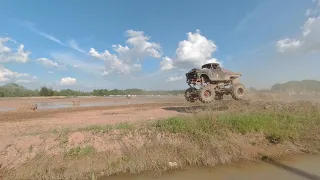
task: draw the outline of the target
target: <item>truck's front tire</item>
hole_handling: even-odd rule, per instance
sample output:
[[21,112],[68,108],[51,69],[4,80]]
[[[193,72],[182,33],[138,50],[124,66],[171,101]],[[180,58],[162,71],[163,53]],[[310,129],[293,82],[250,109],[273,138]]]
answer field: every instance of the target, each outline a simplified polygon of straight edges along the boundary
[[194,94],[195,93],[197,93],[197,89],[195,88],[192,87],[188,88],[185,92],[185,98],[188,102],[192,102],[192,103],[196,101],[197,100]]
[[231,95],[234,100],[243,100],[246,96],[245,88],[243,84],[239,83],[235,84],[232,87],[231,91]]
[[215,91],[213,87],[209,85],[207,86],[202,87],[199,91],[199,100],[204,103],[209,103],[213,101],[215,96]]

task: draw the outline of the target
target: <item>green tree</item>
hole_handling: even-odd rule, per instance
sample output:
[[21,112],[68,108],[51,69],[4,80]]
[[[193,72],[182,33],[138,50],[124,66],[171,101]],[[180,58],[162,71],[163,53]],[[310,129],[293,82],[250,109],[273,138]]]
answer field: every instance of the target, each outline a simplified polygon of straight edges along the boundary
[[45,87],[41,87],[39,94],[41,96],[53,96],[54,95],[54,91],[50,88],[48,88],[44,86]]

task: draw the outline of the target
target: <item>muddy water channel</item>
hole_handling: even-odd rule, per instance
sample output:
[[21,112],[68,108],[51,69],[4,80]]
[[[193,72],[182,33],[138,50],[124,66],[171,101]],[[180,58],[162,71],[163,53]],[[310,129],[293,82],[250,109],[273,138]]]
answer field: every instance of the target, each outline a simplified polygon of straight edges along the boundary
[[[146,99],[138,99],[136,100],[130,100],[116,101],[112,101],[92,102],[84,102],[79,104],[79,107],[85,107],[104,106],[119,106],[133,104],[141,104],[148,103],[152,102],[152,100]],[[54,109],[65,108],[75,107],[72,102],[32,102],[29,104],[37,104],[37,109],[40,110]],[[16,108],[10,107],[0,107],[0,112],[13,111],[19,109],[17,106]]]
[[[120,105],[133,104],[137,104],[140,102],[133,102],[133,103],[129,101],[125,101],[121,102],[122,101],[118,102],[97,102],[87,103],[83,103],[78,106],[82,107],[86,107],[101,106],[111,106]],[[38,105],[38,109],[51,109],[66,108],[73,107],[75,106],[71,103],[43,103],[39,102]]]
[[305,156],[292,157],[284,159],[280,161],[270,160],[262,161],[255,163],[240,163],[232,165],[220,166],[213,168],[191,168],[187,169],[164,174],[160,176],[155,176],[151,174],[145,174],[137,176],[126,176],[104,177],[98,180],[197,180],[250,180],[248,179],[270,180],[320,180],[320,155],[314,156]]

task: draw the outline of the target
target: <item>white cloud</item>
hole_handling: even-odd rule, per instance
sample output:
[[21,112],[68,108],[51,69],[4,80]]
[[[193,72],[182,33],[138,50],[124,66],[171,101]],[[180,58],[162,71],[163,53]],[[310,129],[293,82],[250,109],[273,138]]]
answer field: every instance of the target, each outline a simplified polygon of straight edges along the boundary
[[45,66],[50,67],[56,67],[57,68],[61,66],[58,64],[58,63],[51,60],[47,58],[39,58],[35,61],[39,62]]
[[276,45],[276,46],[278,50],[278,51],[282,52],[290,50],[294,50],[300,47],[301,45],[300,41],[296,40],[294,40],[286,38],[286,39],[279,40]]
[[15,51],[11,48],[6,45],[8,42],[12,42],[15,44],[17,44],[17,42],[13,40],[8,37],[0,37],[0,62],[8,62],[13,61],[22,63],[26,63],[29,59],[29,55],[32,53],[24,50],[24,45],[22,44],[20,44],[18,48]]
[[269,7],[273,5],[272,1],[259,1],[259,2],[256,7],[253,8],[251,12],[249,12],[239,21],[235,27],[234,32],[237,33],[242,32],[240,31],[247,30],[248,28],[252,28],[252,27],[251,23],[257,20],[258,18],[260,22],[260,18],[265,14],[270,14],[268,6]]
[[140,61],[143,61],[147,57],[160,58],[162,55],[161,51],[161,47],[159,44],[149,41],[150,37],[146,36],[143,31],[128,30],[126,33],[128,38],[126,42],[127,46],[117,45],[113,45],[112,47],[116,54],[113,54],[106,50],[104,52],[100,53],[96,50],[94,48],[90,48],[89,54],[93,57],[105,61],[105,67],[103,70],[103,74],[106,75],[113,73],[125,74],[129,74],[135,71],[141,70],[141,65]]
[[62,85],[72,85],[76,84],[76,80],[77,81],[75,78],[69,77],[64,77],[66,78],[61,78],[60,83]]
[[315,2],[318,8],[319,6],[320,8],[320,0],[312,0],[314,4]]
[[28,21],[24,21],[22,24],[31,31],[45,38],[61,45],[65,47],[68,47],[73,49],[81,53],[82,53],[86,54],[84,50],[80,48],[75,40],[71,40],[66,43],[65,43],[59,39],[52,35],[38,29],[33,22]]
[[91,74],[97,75],[101,75],[101,69],[103,66],[103,62],[99,63],[100,62],[89,62],[85,59],[83,59],[71,53],[59,53],[55,52],[50,54],[54,61],[59,63],[63,68],[73,68]]
[[8,78],[4,77],[1,73],[0,71],[0,82],[4,82],[10,80]]
[[74,40],[71,40],[67,42],[68,46],[75,50],[76,50],[84,54],[86,54],[86,51],[79,47],[78,43]]
[[206,37],[202,36],[200,30],[198,30],[194,33],[191,32],[187,33],[188,37],[188,39],[180,42],[176,51],[176,58],[172,60],[172,59],[168,58],[164,58],[160,64],[161,68],[161,70],[168,70],[173,68],[176,67],[180,68],[187,69],[195,67],[200,67],[204,64],[210,62],[216,62],[220,63],[214,58],[212,58],[212,54],[217,50],[217,47],[213,41],[206,38]]
[[320,52],[320,16],[318,17],[309,17],[306,21],[302,28],[302,30],[301,34],[298,38],[294,39],[286,38],[283,39],[278,41],[276,45],[278,51],[283,52],[291,52],[295,50],[294,52],[308,53],[309,52]]
[[15,81],[17,83],[32,83],[34,81],[28,80],[21,80],[23,79]]
[[306,16],[309,16],[313,14],[312,10],[313,11],[312,9],[307,9],[305,13]]
[[181,76],[173,76],[168,78],[167,77],[166,82],[174,82],[182,80],[184,78]]
[[280,40],[276,43],[276,47],[279,52],[292,52],[301,53],[316,52],[320,52],[320,18],[319,14],[320,6],[320,0],[312,0],[315,4],[315,8],[310,8],[306,10],[305,15],[309,17],[301,28],[302,30],[301,35],[295,38],[296,39],[290,38],[285,38],[281,40]]
[[161,56],[161,51],[160,53],[161,48],[160,44],[155,43],[153,42],[149,42],[150,38],[151,37],[145,36],[143,31],[139,31],[129,30],[128,29],[127,34],[129,38],[127,41],[127,44],[132,46],[132,48],[131,49],[126,46],[125,48],[119,46],[122,46],[120,45],[114,49],[119,53],[119,57],[122,59],[124,59],[125,58],[121,56],[123,55],[125,56],[128,52],[129,51],[131,55],[135,55],[139,58],[142,58],[148,55],[155,58],[160,58]]
[[55,42],[63,46],[66,46],[66,44],[62,42],[62,41],[55,37],[54,36],[42,31],[38,30],[33,22],[28,21],[24,21],[23,24],[26,27],[30,30],[39,35],[45,38]]
[[119,59],[116,54],[112,54],[107,50],[106,50],[102,53],[97,52],[94,48],[91,48],[89,52],[91,55],[92,56],[101,60],[104,60],[105,64],[105,66],[103,69],[103,75],[107,75],[114,72],[124,74],[129,74],[134,69],[130,67],[130,64],[126,63],[122,60]]
[[133,64],[133,68],[138,71],[140,71],[142,69],[142,65],[140,64]]
[[162,71],[173,69],[174,67],[172,59],[168,57],[164,57],[162,61],[160,63],[160,70],[164,70]]
[[24,73],[22,73],[14,72],[0,65],[0,82],[8,81],[14,79],[21,77],[25,77],[29,76],[28,74]]
[[305,13],[305,16],[314,16],[318,14],[319,13],[319,9],[307,9]]
[[306,10],[305,15],[306,16],[316,16],[318,15],[320,11],[319,12],[320,8],[319,10],[320,6],[320,0],[313,0],[313,3],[316,5],[312,8],[310,8]]
[[189,32],[188,35],[188,40],[181,41],[177,50],[176,51],[177,58],[176,61],[177,64],[189,64],[193,66],[199,66],[203,65],[206,61],[212,60],[212,53],[216,51],[216,46],[212,40],[209,40],[205,37],[201,35],[199,30],[197,30],[196,33]]
[[53,74],[55,72],[51,71],[48,71],[49,74]]

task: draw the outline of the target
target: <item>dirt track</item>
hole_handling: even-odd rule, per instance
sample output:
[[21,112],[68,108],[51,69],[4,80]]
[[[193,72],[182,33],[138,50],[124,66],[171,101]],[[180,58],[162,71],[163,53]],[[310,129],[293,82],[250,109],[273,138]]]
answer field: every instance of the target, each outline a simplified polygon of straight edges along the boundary
[[[72,107],[65,108],[37,110],[35,111],[26,109],[22,110],[18,109],[21,104],[41,103],[46,102],[61,104],[62,103],[70,103],[76,98],[60,99],[36,98],[20,98],[4,99],[0,100],[0,107],[5,107],[18,108],[15,110],[0,112],[0,128],[1,132],[8,131],[17,131],[17,128],[10,129],[10,127],[19,127],[18,131],[22,131],[22,129],[20,128],[28,128],[23,130],[24,131],[28,131],[29,128],[34,129],[44,129],[66,126],[79,126],[83,125],[112,123],[126,121],[133,121],[149,119],[154,119],[171,116],[178,113],[176,112],[164,110],[163,107],[177,106],[186,105],[182,98],[150,98],[138,97],[133,99],[127,100],[123,97],[115,97],[111,98],[85,98],[81,99],[81,104],[90,103],[94,105],[96,102],[96,106],[86,107]],[[120,102],[120,105],[112,105],[116,102]],[[110,103],[107,105],[102,105],[98,103]]]
[[122,122],[131,122],[149,120],[164,118],[183,113],[171,110],[166,110],[166,107],[177,107],[182,104],[174,103],[149,103],[151,104],[118,106],[99,107],[81,108],[83,107],[65,109],[49,110],[41,111],[37,112],[27,111],[5,112],[0,113],[0,127],[1,135],[4,135],[4,132],[8,132],[9,134],[22,132],[26,133],[49,131],[50,129],[67,127],[74,128],[96,124],[110,124]]
[[[31,153],[21,153],[31,147],[35,148],[39,148],[43,142],[42,137],[46,141],[53,141],[46,144],[49,146],[55,146],[56,144],[55,140],[43,136],[52,132],[67,129],[76,129],[93,125],[101,125],[118,123],[123,122],[132,122],[165,118],[177,115],[182,113],[176,111],[170,110],[170,107],[180,106],[185,103],[180,99],[180,103],[170,103],[170,99],[162,100],[157,99],[152,101],[147,101],[143,104],[134,104],[134,101],[131,105],[113,106],[76,107],[46,110],[31,111],[25,110],[24,111],[18,110],[6,112],[0,112],[0,138],[1,142],[0,147],[0,169],[6,167],[15,167],[26,161],[26,159],[34,157],[35,154]],[[45,99],[20,99],[16,102],[11,99],[0,101],[0,107],[8,104],[12,107],[17,107],[22,103],[27,103],[48,101]],[[99,99],[95,98],[89,99],[82,100],[82,102],[97,102],[105,101],[106,98]],[[126,101],[125,99],[115,98],[112,101]],[[66,102],[71,100],[61,100],[59,99],[54,102]],[[19,156],[18,160],[16,156]],[[169,107],[168,109],[164,107]]]

